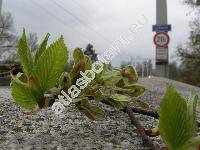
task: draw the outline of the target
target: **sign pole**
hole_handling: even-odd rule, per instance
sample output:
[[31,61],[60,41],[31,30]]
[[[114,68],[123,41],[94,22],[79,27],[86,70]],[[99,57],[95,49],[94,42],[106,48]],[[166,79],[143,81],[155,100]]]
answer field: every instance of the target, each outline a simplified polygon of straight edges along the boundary
[[[169,57],[168,50],[168,46],[167,46],[164,48],[160,48],[156,46],[156,76],[165,77],[169,77],[169,70],[168,65]],[[157,26],[162,25],[160,26],[165,25],[169,24],[168,23],[167,16],[167,0],[156,0],[156,24]],[[159,56],[163,54],[164,52],[165,57],[165,61],[162,61],[162,57]],[[156,31],[157,33],[160,31]],[[167,34],[167,31],[166,32]]]

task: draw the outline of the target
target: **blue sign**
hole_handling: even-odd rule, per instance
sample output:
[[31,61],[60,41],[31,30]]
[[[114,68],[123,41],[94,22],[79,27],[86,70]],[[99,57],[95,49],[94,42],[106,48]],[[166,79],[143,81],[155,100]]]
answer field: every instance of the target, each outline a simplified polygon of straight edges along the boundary
[[153,25],[153,31],[156,32],[162,32],[160,31],[164,32],[167,32],[172,30],[172,29],[171,25]]

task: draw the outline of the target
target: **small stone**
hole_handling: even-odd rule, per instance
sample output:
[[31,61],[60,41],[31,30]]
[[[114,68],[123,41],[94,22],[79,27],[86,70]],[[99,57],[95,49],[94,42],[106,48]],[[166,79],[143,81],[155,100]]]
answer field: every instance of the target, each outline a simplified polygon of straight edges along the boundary
[[113,144],[111,143],[106,143],[104,149],[107,150],[112,150],[113,148]]
[[129,147],[130,143],[129,141],[124,141],[120,143],[122,144],[121,145],[126,148]]

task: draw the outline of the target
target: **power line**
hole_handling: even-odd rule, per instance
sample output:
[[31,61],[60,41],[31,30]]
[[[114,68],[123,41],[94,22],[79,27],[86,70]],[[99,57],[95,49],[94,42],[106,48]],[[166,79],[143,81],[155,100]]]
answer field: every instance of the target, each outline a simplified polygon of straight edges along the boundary
[[72,0],[74,1],[70,1],[72,2],[76,5],[81,9],[82,9],[82,10],[86,16],[86,18],[91,19],[92,18],[91,13],[82,6],[77,0]]
[[110,43],[113,43],[105,37],[100,33],[93,28],[88,24],[86,23],[71,12],[67,9],[60,5],[60,4],[53,0],[50,0],[51,2],[55,4],[55,5],[61,9],[69,15],[73,17],[75,19],[80,23],[82,24],[89,29],[101,37],[101,38]]
[[74,3],[80,8],[84,11],[85,11],[85,14],[88,15],[89,15],[89,13],[84,7],[83,8],[79,2],[76,1],[78,0],[73,0],[72,2]]
[[65,26],[66,26],[66,24],[63,20],[59,18],[55,15],[49,11],[44,7],[43,7],[37,3],[32,0],[30,0],[30,2],[44,11],[49,15],[52,17],[53,17],[59,22]]
[[[67,27],[71,28],[71,26],[67,25],[63,20],[59,18],[55,15],[49,11],[49,10],[42,6],[32,0],[30,0],[30,2],[41,9],[45,12],[50,16],[54,18],[59,22],[65,26],[69,26]],[[89,40],[86,36],[79,32],[79,33]]]

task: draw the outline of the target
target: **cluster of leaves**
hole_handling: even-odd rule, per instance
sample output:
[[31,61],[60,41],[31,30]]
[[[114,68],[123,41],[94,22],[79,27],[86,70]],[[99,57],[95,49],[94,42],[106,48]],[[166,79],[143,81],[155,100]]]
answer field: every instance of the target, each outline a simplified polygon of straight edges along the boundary
[[27,43],[26,35],[24,31],[18,45],[18,54],[20,58],[21,62],[23,66],[23,73],[19,73],[16,77],[12,75],[12,84],[11,82],[12,90],[12,95],[16,103],[17,103],[24,108],[29,109],[35,108],[37,104],[41,109],[44,105],[45,101],[44,93],[54,87],[66,66],[68,62],[68,52],[67,48],[64,43],[63,37],[61,37],[47,48],[47,42],[49,37],[48,33],[43,41],[36,50],[34,56],[33,56]]
[[[95,79],[84,89],[80,93],[78,98],[75,100],[77,108],[82,112],[88,117],[93,120],[100,119],[104,117],[103,110],[96,106],[89,104],[89,100],[93,99],[98,102],[102,102],[110,105],[117,108],[122,108],[128,105],[133,99],[133,97],[137,97],[141,95],[145,90],[145,88],[137,83],[137,75],[135,69],[131,66],[127,66],[121,70],[116,68],[110,69],[104,64],[104,69],[100,74],[96,74]],[[89,57],[85,55],[81,49],[78,48],[74,50],[73,58],[74,56],[74,65],[72,69],[69,73],[65,73],[65,74],[61,80],[60,84],[62,89],[66,92],[69,87],[76,84],[77,79],[81,78],[80,71],[84,72],[87,70],[91,70],[92,63]],[[142,106],[146,106],[144,102],[140,101],[136,101]]]
[[194,94],[190,94],[192,95],[186,100],[179,95],[174,89],[172,86],[168,86],[167,91],[164,97],[161,102],[160,106],[159,119],[159,131],[162,138],[164,142],[167,146],[169,150],[195,150],[197,149],[197,145],[200,144],[200,137],[197,137],[197,129],[196,112],[196,108],[198,96]]
[[[41,108],[45,107],[46,102],[45,93],[53,94],[56,98],[56,96],[60,95],[61,89],[67,93],[71,85],[76,85],[76,80],[82,77],[80,71],[84,72],[92,69],[92,62],[90,58],[83,53],[82,49],[78,48],[75,49],[73,55],[74,62],[73,67],[69,72],[64,72],[68,62],[68,50],[64,43],[63,37],[62,37],[48,47],[47,46],[47,42],[49,37],[48,33],[43,42],[39,45],[33,57],[29,48],[26,40],[26,36],[24,32],[19,42],[19,48],[18,52],[23,68],[24,73],[20,73],[16,76],[12,76],[12,94],[15,101],[21,106],[28,109],[32,109],[37,105]],[[110,69],[104,64],[104,70],[100,73],[95,75],[95,79],[90,82],[85,89],[81,90],[81,92],[77,98],[73,100],[77,108],[88,117],[93,120],[102,119],[105,115],[103,110],[96,106],[90,103],[90,100],[95,100],[98,102],[103,102],[117,108],[122,108],[128,105],[133,99],[133,97],[137,97],[141,95],[146,89],[141,85],[137,84],[138,79],[137,74],[135,70],[132,66],[126,66],[125,68],[121,69],[114,68]],[[148,105],[141,101],[136,101],[143,107],[147,107]]]
[[[36,50],[34,56],[31,52],[26,39],[25,30],[19,42],[18,52],[23,68],[23,72],[17,74],[16,76],[12,75],[12,95],[16,103],[17,103],[24,108],[29,109],[34,109],[38,104],[39,108],[44,108],[46,105],[46,101],[45,94],[52,94],[55,98],[60,94],[62,90],[67,93],[71,85],[76,85],[77,80],[82,77],[80,71],[84,72],[87,70],[92,70],[92,62],[90,58],[83,53],[82,49],[78,48],[75,49],[73,55],[74,63],[72,69],[68,72],[63,72],[67,66],[69,57],[68,50],[64,43],[63,37],[60,38],[51,45],[47,47],[47,42],[49,37],[48,33],[43,41]],[[136,71],[132,66],[126,66],[122,69],[114,68],[110,68],[104,64],[102,73],[95,74],[95,79],[90,82],[84,89],[82,89],[78,97],[73,100],[73,102],[79,111],[86,115],[89,118],[93,120],[98,120],[104,118],[105,114],[103,110],[92,102],[91,104],[91,100],[95,100],[97,103],[102,102],[117,108],[121,109],[130,105],[133,100],[143,108],[148,108],[147,104],[140,100],[135,100],[134,98],[139,96],[144,93],[145,89],[142,85],[137,84],[138,78]],[[200,143],[200,139],[197,135],[196,112],[196,106],[198,97],[193,93],[187,100],[183,98],[174,90],[172,86],[169,86],[165,95],[161,102],[159,114],[159,132],[164,142],[170,150],[184,150],[196,148],[196,145]]]

